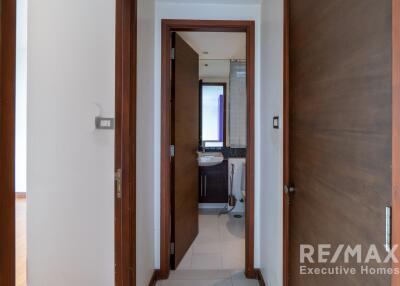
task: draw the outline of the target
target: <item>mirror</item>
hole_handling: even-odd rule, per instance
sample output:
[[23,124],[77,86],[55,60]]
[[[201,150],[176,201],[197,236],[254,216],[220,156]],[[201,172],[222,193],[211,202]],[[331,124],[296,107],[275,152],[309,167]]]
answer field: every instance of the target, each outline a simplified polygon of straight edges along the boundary
[[224,147],[239,148],[246,148],[247,105],[246,74],[246,60],[208,60],[200,60],[200,112],[201,116],[200,137],[200,143],[202,147],[209,148],[220,148]]

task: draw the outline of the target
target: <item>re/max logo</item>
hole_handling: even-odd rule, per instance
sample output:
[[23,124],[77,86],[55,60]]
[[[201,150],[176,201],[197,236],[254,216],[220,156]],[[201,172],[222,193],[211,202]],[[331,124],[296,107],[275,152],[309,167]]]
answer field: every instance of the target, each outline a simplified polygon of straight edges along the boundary
[[363,249],[363,245],[357,245],[353,247],[349,245],[341,244],[334,249],[331,244],[320,244],[316,247],[306,244],[300,244],[300,264],[309,263],[329,263],[333,264],[339,262],[349,263],[354,260],[360,264],[362,263],[367,264],[372,262],[381,263],[387,263],[391,262],[395,263],[399,262],[396,256],[396,252],[398,248],[398,245],[393,246],[390,251],[383,254],[379,252],[377,246],[373,244],[367,249]]

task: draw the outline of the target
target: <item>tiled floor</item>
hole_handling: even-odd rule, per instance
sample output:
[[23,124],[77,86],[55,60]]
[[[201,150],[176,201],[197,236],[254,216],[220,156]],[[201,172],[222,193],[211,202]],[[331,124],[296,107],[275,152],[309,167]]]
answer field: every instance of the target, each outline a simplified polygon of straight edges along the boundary
[[193,244],[180,264],[177,270],[185,270],[189,269],[196,270],[210,270],[233,269],[240,269],[244,268],[245,260],[245,230],[244,217],[240,218],[235,218],[232,214],[226,215],[219,215],[214,212],[201,212],[199,219],[199,234]]
[[[245,233],[244,218],[234,218],[233,215],[224,215],[220,216],[208,213],[202,213],[199,217],[199,224],[200,232],[194,243],[183,260],[177,271],[172,271],[169,279],[165,281],[159,281],[156,286],[255,286],[260,284],[255,280],[247,280],[243,274],[245,253],[244,252]],[[26,199],[18,199],[16,206],[17,228],[17,286],[22,286],[26,285]]]
[[157,286],[258,286],[259,284],[257,280],[249,280],[245,278],[242,270],[231,271],[229,270],[178,270],[173,272],[172,271],[168,280],[160,281],[157,282]]
[[169,279],[165,281],[158,281],[157,286],[182,286],[186,285],[195,286],[246,286],[259,285],[257,280],[247,280],[244,275],[245,253],[245,230],[244,217],[240,218],[235,218],[232,214],[220,216],[211,211],[206,213],[202,211],[199,217],[199,234],[192,246],[184,258],[176,271],[172,271]]

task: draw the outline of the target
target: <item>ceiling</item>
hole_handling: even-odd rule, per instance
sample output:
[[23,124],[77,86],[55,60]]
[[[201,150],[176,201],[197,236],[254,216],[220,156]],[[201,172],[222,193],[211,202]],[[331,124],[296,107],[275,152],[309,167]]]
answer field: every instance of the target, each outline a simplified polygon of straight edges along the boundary
[[199,75],[201,79],[206,78],[218,78],[220,79],[225,78],[223,79],[229,78],[230,70],[230,61],[228,60],[200,60],[199,67]]
[[[179,32],[178,34],[198,53],[201,59],[246,59],[246,33],[216,32]],[[209,54],[205,54],[206,51]]]

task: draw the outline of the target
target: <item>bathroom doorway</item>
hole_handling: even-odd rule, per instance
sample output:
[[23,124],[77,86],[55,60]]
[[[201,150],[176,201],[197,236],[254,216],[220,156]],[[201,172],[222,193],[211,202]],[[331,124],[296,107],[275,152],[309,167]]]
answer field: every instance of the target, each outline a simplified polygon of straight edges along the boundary
[[258,275],[254,268],[254,52],[254,21],[212,21],[162,20],[162,124],[161,179],[161,258],[159,278],[164,279],[168,278],[170,270],[181,269],[201,270],[242,269],[247,278],[257,279]]

